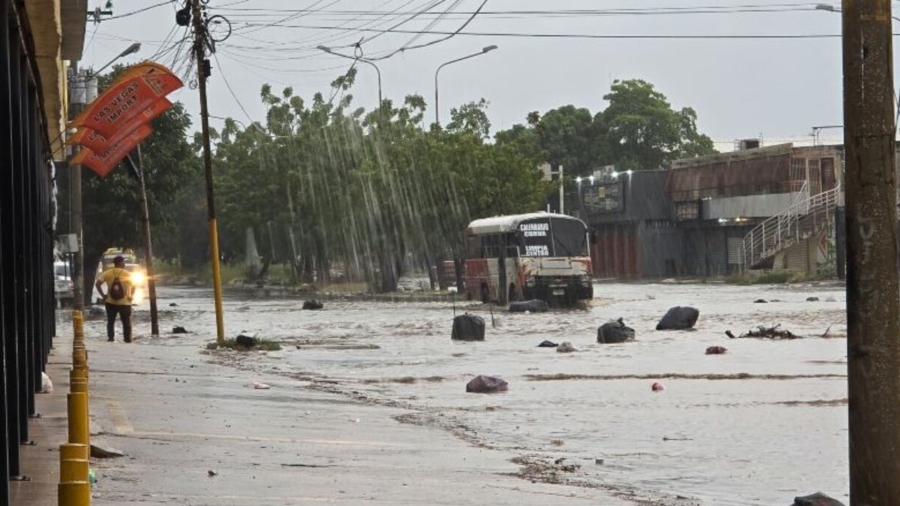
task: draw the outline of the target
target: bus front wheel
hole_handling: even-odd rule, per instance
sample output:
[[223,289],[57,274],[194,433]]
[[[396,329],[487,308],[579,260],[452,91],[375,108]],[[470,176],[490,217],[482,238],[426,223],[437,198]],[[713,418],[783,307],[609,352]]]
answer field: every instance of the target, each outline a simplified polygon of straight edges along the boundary
[[510,302],[514,302],[518,300],[518,291],[515,284],[511,284],[509,285],[508,294],[508,301]]

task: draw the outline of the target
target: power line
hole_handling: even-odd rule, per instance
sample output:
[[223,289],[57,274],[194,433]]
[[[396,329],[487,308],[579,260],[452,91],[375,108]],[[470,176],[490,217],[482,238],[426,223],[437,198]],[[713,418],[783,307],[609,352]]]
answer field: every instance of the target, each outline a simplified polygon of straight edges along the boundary
[[[516,10],[485,10],[477,13],[483,17],[503,16],[563,16],[582,17],[586,16],[667,15],[757,13],[814,11],[819,4],[813,3],[781,4],[717,6],[673,7],[630,8],[590,9]],[[354,17],[383,15],[386,11],[372,10],[333,10],[273,9],[248,8],[246,9],[220,9],[226,11],[240,13],[244,16],[253,17],[262,17],[284,12],[305,12],[309,14],[316,14]],[[416,15],[416,17],[443,16],[445,13],[431,12],[423,11],[394,12],[399,15]],[[458,16],[469,16],[479,11],[458,11],[453,13]]]
[[[450,35],[441,38],[430,42],[413,46],[405,46],[401,47],[400,51],[423,48],[448,40],[461,32],[477,17],[487,3],[488,0],[483,0],[476,11],[472,13],[470,17]],[[425,31],[428,31],[433,26],[437,24],[438,20],[434,20],[436,21],[426,27]],[[391,57],[399,51],[398,51],[382,57],[379,59],[385,59]]]
[[104,21],[107,21],[125,18],[151,10],[161,6],[173,4],[174,0],[168,0],[134,11],[119,15],[114,16],[104,19]]
[[[576,34],[544,33],[503,32],[441,31],[431,31],[392,29],[370,29],[360,28],[354,30],[361,32],[412,34],[426,33],[433,35],[457,35],[487,37],[542,38],[575,39],[643,39],[674,40],[682,39],[689,40],[722,39],[820,39],[840,38],[842,34],[745,34],[741,35],[729,34],[695,34],[679,35],[657,34]],[[309,25],[280,25],[279,28],[298,28],[312,30],[335,30],[333,26]]]
[[213,55],[219,68],[219,72],[226,87],[237,104],[242,111],[250,122],[253,122],[252,118],[236,95],[228,81],[223,71],[223,68],[220,62],[216,53],[213,53]]

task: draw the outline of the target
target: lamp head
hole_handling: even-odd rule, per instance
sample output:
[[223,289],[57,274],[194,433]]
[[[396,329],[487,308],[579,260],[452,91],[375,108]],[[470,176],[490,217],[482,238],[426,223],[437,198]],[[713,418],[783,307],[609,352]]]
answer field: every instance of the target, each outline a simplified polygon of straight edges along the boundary
[[484,47],[482,50],[483,53],[485,53],[498,49],[498,46],[494,45],[491,45]]
[[815,10],[820,10],[834,12],[841,12],[835,6],[828,4],[824,4],[820,3],[815,6]]
[[137,42],[136,42],[132,44],[122,52],[119,56],[120,58],[137,52],[139,51],[141,47],[141,43]]

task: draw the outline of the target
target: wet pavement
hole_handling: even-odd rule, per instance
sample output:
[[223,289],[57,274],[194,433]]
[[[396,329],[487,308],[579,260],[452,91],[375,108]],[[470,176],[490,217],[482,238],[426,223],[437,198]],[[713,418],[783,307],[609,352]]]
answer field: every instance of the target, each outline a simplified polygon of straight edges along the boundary
[[[708,284],[597,284],[593,304],[586,309],[534,314],[493,314],[480,304],[330,302],[321,311],[301,311],[302,300],[225,299],[227,335],[245,331],[284,343],[281,352],[205,351],[215,332],[211,290],[160,288],[161,338],[150,338],[147,308],[137,311],[137,343],[103,343],[104,321],[88,320],[94,423],[104,432],[96,438],[129,453],[129,458],[100,462],[95,504],[303,504],[316,502],[407,504],[577,504],[756,505],[789,504],[795,496],[819,491],[847,500],[846,342],[843,288],[835,285],[735,286]],[[474,311],[488,321],[486,342],[452,342],[449,337],[453,312]],[[698,307],[701,316],[694,331],[654,331],[657,320],[674,304]],[[595,342],[598,325],[621,316],[637,333],[637,342],[601,346]],[[806,338],[790,341],[726,338],[726,329],[738,335],[756,326],[778,325]],[[509,382],[509,392],[493,395],[465,394],[465,383],[476,374],[498,375]],[[571,342],[578,352],[567,354],[536,346],[543,340]],[[726,355],[704,355],[713,344],[729,348]],[[166,334],[174,325],[185,326],[191,334]],[[252,389],[254,380],[271,385],[269,390]],[[655,380],[665,385],[663,393],[650,391]]]

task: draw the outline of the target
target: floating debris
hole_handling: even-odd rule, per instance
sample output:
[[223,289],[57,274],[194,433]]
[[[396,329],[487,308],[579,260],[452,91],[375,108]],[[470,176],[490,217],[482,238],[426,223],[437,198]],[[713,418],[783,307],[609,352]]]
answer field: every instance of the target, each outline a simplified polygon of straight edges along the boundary
[[800,337],[787,330],[779,330],[780,324],[773,327],[767,327],[759,326],[754,330],[752,329],[746,333],[736,336],[729,330],[726,330],[726,335],[730,338],[755,338],[778,339],[799,339]]
[[569,342],[564,342],[558,346],[556,350],[557,352],[562,353],[568,353],[575,352],[576,350],[574,346]]

